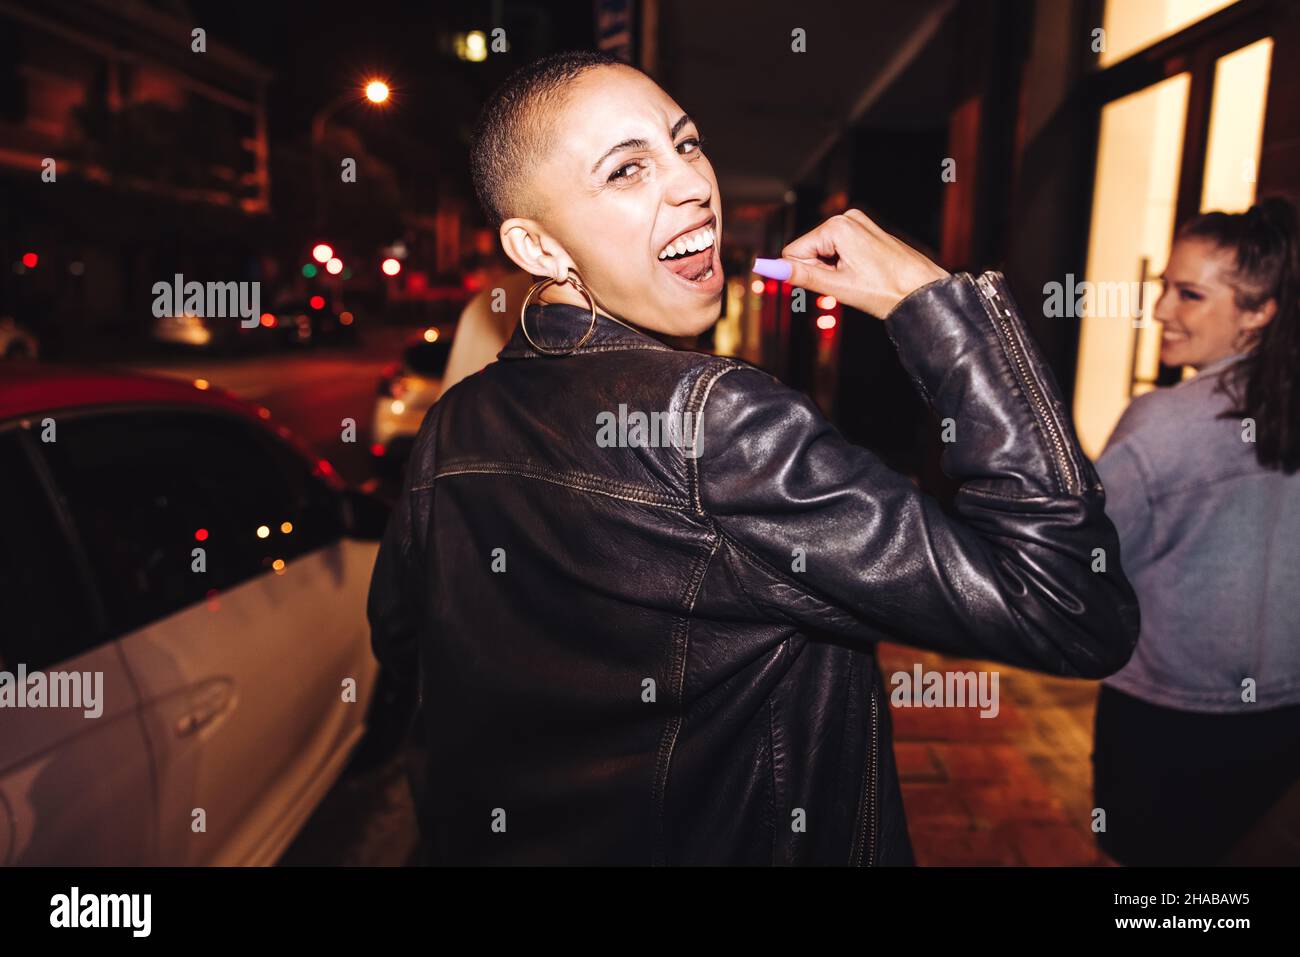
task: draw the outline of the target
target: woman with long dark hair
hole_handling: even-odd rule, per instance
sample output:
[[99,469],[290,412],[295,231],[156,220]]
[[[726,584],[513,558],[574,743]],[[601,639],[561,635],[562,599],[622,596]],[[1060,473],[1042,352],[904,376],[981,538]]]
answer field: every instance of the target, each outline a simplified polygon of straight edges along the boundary
[[1106,813],[1098,843],[1118,860],[1130,864],[1203,864],[1219,862],[1300,779],[1300,474],[1300,236],[1294,204],[1271,198],[1242,213],[1208,212],[1186,223],[1177,233],[1154,314],[1162,326],[1161,361],[1197,370],[1192,379],[1136,398],[1125,412],[1097,465],[1107,491],[1107,508],[1121,535],[1121,558],[1142,606],[1141,639],[1128,666],[1104,681],[1097,708],[1094,774],[1096,806]]

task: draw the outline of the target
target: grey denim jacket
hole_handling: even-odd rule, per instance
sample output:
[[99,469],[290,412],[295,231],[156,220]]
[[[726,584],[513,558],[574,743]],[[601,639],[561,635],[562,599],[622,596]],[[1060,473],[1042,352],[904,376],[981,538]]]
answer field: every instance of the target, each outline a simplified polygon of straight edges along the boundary
[[1096,466],[1106,489],[1107,512],[1120,532],[1122,565],[1139,597],[1142,633],[1128,665],[1104,681],[1107,685],[1153,704],[1189,711],[1242,713],[1300,703],[1300,472],[1290,475],[1258,465],[1247,424],[1240,418],[1218,418],[1231,404],[1217,387],[1223,375],[1240,357],[1234,356],[1207,367],[1188,381],[1137,397],[1124,413]]

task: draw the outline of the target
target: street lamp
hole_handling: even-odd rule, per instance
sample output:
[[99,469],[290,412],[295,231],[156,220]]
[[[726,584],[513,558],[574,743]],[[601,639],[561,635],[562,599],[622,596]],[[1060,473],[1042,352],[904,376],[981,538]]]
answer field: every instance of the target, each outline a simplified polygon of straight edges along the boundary
[[[323,217],[323,209],[321,205],[320,172],[319,155],[324,138],[328,121],[343,107],[358,100],[356,89],[350,89],[318,110],[313,116],[311,127],[312,169],[313,197],[316,208],[316,215],[318,226]],[[361,91],[365,101],[375,106],[385,106],[390,100],[390,87],[385,81],[374,78],[364,84]]]
[[[311,137],[313,149],[318,149],[324,137],[327,122],[340,109],[356,100],[356,93],[349,89],[333,101],[320,108],[314,115],[312,124]],[[374,105],[380,106],[390,102],[390,86],[382,80],[372,79],[362,87],[364,99]]]

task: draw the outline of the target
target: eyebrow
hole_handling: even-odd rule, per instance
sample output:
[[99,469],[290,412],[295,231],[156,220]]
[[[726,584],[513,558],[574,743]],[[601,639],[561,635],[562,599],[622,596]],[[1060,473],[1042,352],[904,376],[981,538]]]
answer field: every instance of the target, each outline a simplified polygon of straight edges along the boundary
[[[605,152],[593,165],[591,171],[593,176],[602,164],[611,156],[625,149],[646,149],[649,145],[646,140],[639,138],[631,138],[614,145]],[[670,138],[675,138],[682,129],[692,121],[687,114],[683,114],[674,124],[670,131]]]

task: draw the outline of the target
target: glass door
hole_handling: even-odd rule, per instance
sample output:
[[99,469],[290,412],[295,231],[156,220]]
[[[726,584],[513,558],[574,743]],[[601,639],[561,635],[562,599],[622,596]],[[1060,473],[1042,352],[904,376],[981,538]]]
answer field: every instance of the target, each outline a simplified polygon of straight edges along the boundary
[[[1104,21],[1108,48],[1099,58],[1101,86],[1114,90],[1100,106],[1095,173],[1083,283],[1076,283],[1074,301],[1081,319],[1074,411],[1080,441],[1088,455],[1098,456],[1133,396],[1177,381],[1192,370],[1171,369],[1159,363],[1160,329],[1151,315],[1177,224],[1198,211],[1214,209],[1239,212],[1254,203],[1273,48],[1265,26],[1218,0],[1155,0],[1148,4],[1106,2]],[[1192,40],[1173,32],[1213,13],[1221,29],[1207,23]]]
[[1190,79],[1185,72],[1106,105],[1102,110],[1085,278],[1090,294],[1083,297],[1075,407],[1076,424],[1082,445],[1089,456],[1097,456],[1133,394],[1154,385],[1159,338],[1154,323],[1150,321],[1152,282],[1163,270],[1172,242]]

